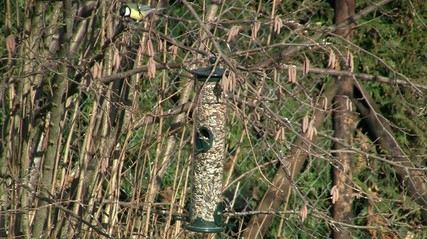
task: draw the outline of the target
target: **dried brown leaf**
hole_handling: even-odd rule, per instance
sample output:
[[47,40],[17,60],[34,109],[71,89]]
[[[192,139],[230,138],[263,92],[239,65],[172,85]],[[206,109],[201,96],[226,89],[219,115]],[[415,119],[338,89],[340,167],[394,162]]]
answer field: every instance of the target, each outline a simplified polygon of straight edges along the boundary
[[225,93],[233,91],[234,89],[236,78],[235,74],[232,72],[230,72],[227,76],[223,77],[223,78],[220,82],[222,88]]
[[147,64],[147,69],[148,67],[147,74],[149,79],[151,79],[155,77],[156,73],[156,65],[153,57],[150,57]]
[[11,53],[15,51],[16,47],[16,45],[15,36],[12,34],[6,37],[6,47],[7,51]]
[[296,83],[296,67],[294,66],[289,66],[288,69],[288,81],[292,83]]
[[293,77],[293,81],[294,79],[293,83],[296,83],[297,81],[296,73],[297,74],[296,66],[293,66],[292,69]]
[[304,205],[300,210],[300,217],[302,222],[305,222],[303,221],[307,218],[308,212],[308,210],[307,205]]
[[251,37],[252,41],[256,41],[257,40],[258,32],[260,28],[260,23],[261,22],[257,21],[252,25],[252,32]]
[[283,23],[282,19],[278,16],[276,16],[274,20],[274,30],[273,28],[274,32],[277,32],[275,33],[280,34],[281,30],[282,26],[283,28]]
[[335,185],[331,188],[330,193],[331,197],[332,195],[332,204],[336,204],[334,203],[337,202],[339,197],[339,192],[337,186],[338,185]]
[[307,132],[309,124],[308,115],[309,114],[306,114],[303,119],[302,124],[302,132],[305,133]]
[[353,72],[354,68],[353,54],[349,51],[351,50],[347,50],[347,63],[349,67],[350,72]]
[[120,64],[121,58],[119,53],[117,49],[116,49],[113,54],[113,67],[117,69],[121,68],[120,67]]
[[314,126],[314,117],[310,122],[308,126],[307,133],[307,138],[311,141],[312,141],[314,136],[317,135],[317,130]]
[[222,90],[225,92],[229,92],[230,88],[230,82],[231,80],[229,76],[225,77],[223,77],[223,78],[220,82]]
[[306,56],[305,58],[304,65],[304,69],[303,74],[306,75],[309,73],[310,67],[310,61]]
[[232,28],[228,31],[227,36],[227,42],[230,42],[234,37],[238,35],[240,30],[240,26],[232,26]]
[[336,58],[335,54],[331,48],[329,48],[329,58],[327,67],[331,69],[334,69],[335,68]]
[[163,44],[160,42],[159,41],[158,48],[158,52],[162,52],[163,50]]
[[279,141],[280,135],[280,128],[277,132],[276,130],[275,138],[274,139],[275,141]]
[[323,107],[325,111],[328,109],[328,98],[327,97],[323,97]]
[[275,68],[273,72],[273,82],[277,82],[277,69]]
[[175,62],[176,58],[178,51],[178,47],[175,45],[171,45],[169,48],[170,51],[172,55],[172,58]]
[[350,98],[346,98],[346,107],[348,111],[352,111],[352,102]]
[[149,57],[153,57],[154,55],[154,49],[151,39],[148,39],[147,42],[147,54]]
[[96,62],[93,67],[93,71],[92,74],[94,79],[100,78],[102,74],[102,65],[98,62]]
[[275,137],[275,141],[277,141],[281,143],[285,140],[285,131],[283,127],[281,127],[276,133]]
[[311,141],[312,141],[314,132],[313,133],[313,128],[309,126],[307,130],[307,138]]

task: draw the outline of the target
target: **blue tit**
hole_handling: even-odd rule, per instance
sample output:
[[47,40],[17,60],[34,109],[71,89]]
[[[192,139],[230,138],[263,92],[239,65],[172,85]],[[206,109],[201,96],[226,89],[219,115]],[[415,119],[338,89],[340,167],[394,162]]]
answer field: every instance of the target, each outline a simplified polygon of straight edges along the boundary
[[122,6],[120,10],[120,14],[122,17],[126,17],[134,20],[139,21],[143,20],[145,17],[149,15],[157,12],[163,10],[163,9],[150,8],[149,6],[133,3],[127,3]]

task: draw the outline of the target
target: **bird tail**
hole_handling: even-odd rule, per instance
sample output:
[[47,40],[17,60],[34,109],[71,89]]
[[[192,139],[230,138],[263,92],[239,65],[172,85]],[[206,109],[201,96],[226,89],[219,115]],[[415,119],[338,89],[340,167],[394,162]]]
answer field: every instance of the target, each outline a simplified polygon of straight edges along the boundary
[[167,9],[163,8],[154,8],[147,11],[147,16],[157,14],[161,14]]

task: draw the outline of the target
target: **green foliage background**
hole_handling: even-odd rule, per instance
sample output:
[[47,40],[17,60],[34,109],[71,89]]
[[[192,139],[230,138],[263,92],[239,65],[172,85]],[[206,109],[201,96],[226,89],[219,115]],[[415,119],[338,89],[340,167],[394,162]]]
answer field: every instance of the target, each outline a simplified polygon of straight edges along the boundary
[[[11,215],[23,208],[11,206],[10,202],[21,202],[23,195],[35,195],[18,187],[8,192],[11,178],[19,185],[24,185],[31,177],[30,171],[37,168],[35,158],[47,152],[32,150],[28,158],[20,159],[21,153],[12,151],[29,137],[32,149],[44,140],[53,96],[56,88],[51,78],[61,74],[56,66],[66,65],[71,68],[67,75],[69,95],[65,94],[60,138],[55,143],[63,146],[57,154],[55,176],[50,183],[37,181],[36,187],[40,190],[61,182],[60,187],[52,189],[50,196],[60,205],[72,210],[113,237],[128,238],[133,234],[158,237],[198,237],[183,230],[181,220],[187,215],[191,193],[191,171],[193,124],[191,103],[195,94],[191,93],[189,99],[182,103],[184,89],[191,86],[193,80],[188,70],[207,65],[207,57],[211,54],[218,54],[211,41],[217,41],[222,51],[239,69],[233,88],[227,95],[227,131],[225,165],[232,160],[232,171],[224,170],[225,194],[238,195],[234,202],[243,206],[238,210],[227,203],[226,219],[244,228],[250,217],[238,213],[254,211],[280,166],[287,160],[286,155],[300,131],[303,117],[312,117],[316,99],[324,84],[334,77],[327,74],[297,74],[297,84],[290,84],[287,70],[278,66],[262,66],[263,62],[280,55],[282,51],[302,44],[333,24],[334,11],[328,1],[224,1],[214,21],[207,23],[213,36],[204,38],[200,25],[186,7],[178,1],[169,1],[164,14],[152,19],[151,23],[124,21],[117,14],[120,3],[113,1],[97,2],[97,9],[84,18],[91,23],[75,58],[43,58],[49,44],[48,26],[61,29],[62,25],[48,25],[57,2],[34,1],[30,10],[24,1],[11,2],[12,29],[5,26],[6,12],[0,12],[1,43],[11,34],[16,38],[17,50],[11,58],[4,43],[0,45],[1,58],[0,73],[2,83],[0,117],[2,136],[1,153],[2,177],[2,232],[18,236],[23,232],[13,229],[20,220]],[[360,80],[378,105],[383,116],[389,120],[400,146],[425,176],[427,136],[427,107],[426,88],[417,90],[417,85],[427,87],[427,2],[420,0],[408,1],[394,1],[362,18],[356,23],[354,40],[350,42],[329,34],[282,63],[302,66],[307,58],[313,68],[326,69],[331,48],[338,57],[345,56],[347,49],[354,55],[354,72],[389,77],[389,83]],[[354,238],[402,238],[412,233],[417,238],[427,237],[426,228],[422,223],[420,206],[412,201],[400,184],[391,164],[368,157],[387,159],[386,153],[377,148],[362,130],[358,130],[351,149],[354,154],[354,186],[355,195],[353,233]],[[277,212],[266,238],[330,238],[334,226],[330,190],[333,185],[331,173],[334,158],[330,152],[333,132],[330,114],[319,131],[303,169],[293,183],[293,192],[282,212]],[[35,11],[36,6],[43,6],[42,26],[36,36],[24,31],[26,11]],[[49,225],[69,225],[73,229],[79,226],[73,217],[52,206]],[[145,69],[107,84],[101,80],[130,70],[148,66],[151,58],[157,63],[156,76],[150,78]],[[13,124],[15,107],[29,109],[28,118],[34,131],[28,132]],[[83,173],[95,173],[86,194],[88,200],[75,196],[77,185],[84,184]],[[31,95],[36,91],[40,94],[26,106],[26,94],[21,94],[17,105],[13,93],[20,91],[25,83],[32,83]],[[82,238],[99,237],[99,232],[88,226],[75,233]],[[104,50],[103,45],[111,35],[108,31],[119,26],[124,27],[116,39]],[[206,12],[209,2],[193,1],[191,5],[202,18]],[[32,48],[25,44],[31,34],[38,47],[34,60],[25,57]],[[88,142],[92,142],[90,149],[93,168],[83,163],[82,153]],[[21,213],[37,219],[30,211],[36,209],[40,198],[35,197]],[[234,26],[240,26],[239,34],[227,42],[229,31]],[[357,1],[356,13],[371,5],[371,1]],[[252,27],[258,21],[261,27],[255,41],[252,37]],[[146,47],[148,38],[152,43],[156,54],[150,56]],[[274,31],[275,18],[285,23],[278,33]],[[153,201],[147,201],[154,184],[159,186]],[[310,213],[305,220],[301,220],[300,211],[305,205]],[[19,172],[21,160],[28,160],[30,167]],[[242,231],[227,232],[224,236],[241,237]],[[181,44],[175,56],[170,49],[176,43]],[[181,113],[167,114],[183,106],[188,106]],[[415,85],[396,84],[393,79],[403,80]],[[64,181],[71,174],[72,186],[65,186]],[[285,129],[283,139],[278,140],[277,131]],[[94,77],[97,64],[102,69],[99,77]],[[34,64],[30,73],[24,70],[26,64]],[[261,50],[245,54],[241,52],[257,48]],[[76,1],[73,11],[85,2]],[[117,56],[121,60],[117,66],[112,63]],[[75,78],[80,72],[84,76],[76,82]],[[206,55],[198,54],[196,49],[206,51]],[[231,67],[221,60],[220,67]],[[173,145],[171,151],[166,151],[167,145]],[[6,9],[6,0],[0,7]],[[93,60],[102,53],[102,59]],[[47,236],[54,238],[55,232]],[[165,171],[159,176],[160,168]],[[94,135],[88,136],[93,129]]]

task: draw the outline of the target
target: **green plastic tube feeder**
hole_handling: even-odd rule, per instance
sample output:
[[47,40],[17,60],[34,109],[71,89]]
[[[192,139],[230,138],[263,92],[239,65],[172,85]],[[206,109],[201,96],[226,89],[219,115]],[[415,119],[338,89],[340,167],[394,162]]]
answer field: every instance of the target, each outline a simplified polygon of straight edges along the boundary
[[225,154],[225,136],[226,106],[219,83],[224,74],[224,70],[213,66],[216,59],[210,59],[212,66],[196,69],[191,71],[196,78],[197,106],[194,113],[195,127],[193,167],[193,174],[191,200],[189,220],[185,227],[187,230],[204,233],[218,233],[224,230],[222,222],[222,210],[218,210],[219,206],[222,202],[221,194],[223,185],[223,165]]

